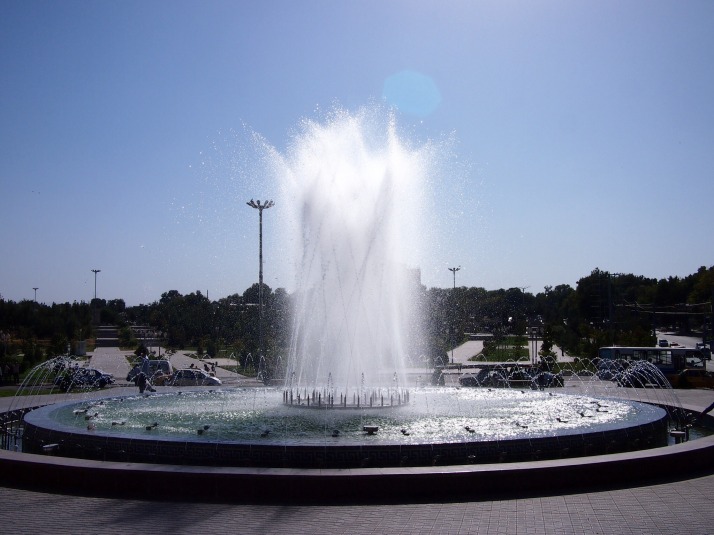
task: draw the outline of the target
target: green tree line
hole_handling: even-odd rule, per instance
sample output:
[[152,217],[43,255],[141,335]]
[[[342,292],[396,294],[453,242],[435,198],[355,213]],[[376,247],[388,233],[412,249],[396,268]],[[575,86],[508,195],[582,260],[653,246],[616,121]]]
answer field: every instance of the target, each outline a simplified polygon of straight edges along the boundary
[[45,358],[76,351],[78,341],[94,337],[94,328],[97,323],[115,323],[121,320],[125,307],[124,301],[120,299],[110,301],[96,299],[89,303],[83,302],[42,304],[31,300],[16,302],[6,300],[0,297],[0,364],[17,360],[20,354],[24,366],[42,361]]
[[[659,280],[631,274],[617,274],[597,269],[579,280],[574,288],[568,285],[549,286],[534,294],[519,288],[492,290],[474,287],[459,287],[452,289],[420,287],[414,307],[421,309],[423,320],[411,351],[413,358],[434,360],[475,333],[489,333],[498,338],[535,332],[549,344],[555,343],[572,355],[594,358],[598,347],[605,345],[654,345],[656,330],[671,328],[686,333],[700,333],[711,340],[712,294],[714,290],[714,267],[701,267],[697,272],[684,278],[674,277]],[[46,305],[27,300],[17,303],[0,298],[0,330],[3,339],[0,348],[0,361],[22,355],[24,364],[36,362],[42,358],[64,353],[80,339],[91,337],[96,323],[124,325],[147,325],[160,334],[164,347],[179,349],[194,348],[213,357],[224,349],[242,358],[258,352],[260,335],[258,283],[243,291],[211,302],[201,291],[184,295],[175,290],[165,292],[157,302],[127,308],[122,299]],[[286,355],[290,340],[293,296],[281,288],[274,290],[263,284],[263,347],[266,356]]]

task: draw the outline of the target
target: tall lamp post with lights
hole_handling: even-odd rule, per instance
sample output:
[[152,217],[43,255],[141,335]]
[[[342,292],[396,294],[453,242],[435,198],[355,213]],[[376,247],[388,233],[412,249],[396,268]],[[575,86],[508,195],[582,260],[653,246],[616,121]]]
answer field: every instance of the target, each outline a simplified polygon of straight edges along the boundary
[[[459,266],[457,267],[452,267],[448,268],[453,274],[453,288],[455,291],[456,276],[456,272],[460,270],[462,268]],[[451,357],[451,363],[454,364],[454,345],[453,330],[454,330],[452,327],[451,346],[452,344]]]
[[96,301],[97,295],[97,274],[102,271],[98,269],[94,269],[90,270],[94,273],[94,298]]
[[245,204],[251,207],[258,210],[259,214],[259,352],[261,357],[263,354],[263,265],[262,242],[262,216],[263,210],[270,208],[275,205],[272,200],[268,200],[262,203],[260,200],[255,201],[252,199]]
[[93,269],[91,270],[94,274],[94,298],[92,303],[93,317],[93,321],[97,324],[99,324],[99,316],[98,311],[96,307],[97,291],[97,274],[102,271],[98,269]]

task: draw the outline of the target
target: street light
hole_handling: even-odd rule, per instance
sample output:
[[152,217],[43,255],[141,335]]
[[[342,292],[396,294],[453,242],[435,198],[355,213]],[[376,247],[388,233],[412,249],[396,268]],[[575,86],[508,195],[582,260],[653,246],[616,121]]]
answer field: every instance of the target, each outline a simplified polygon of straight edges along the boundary
[[456,272],[460,270],[461,268],[459,265],[458,267],[454,267],[448,268],[453,274],[453,287],[455,290],[455,280]]
[[261,204],[261,200],[255,201],[252,199],[245,204],[253,208],[258,209],[259,213],[259,350],[261,357],[263,353],[263,305],[262,301],[263,283],[263,266],[262,243],[262,213],[264,209],[270,208],[275,205],[271,199]]
[[[462,268],[459,266],[457,267],[452,267],[448,268],[453,274],[453,288],[455,291],[456,278],[455,280],[456,274],[456,272],[460,270]],[[454,364],[454,346],[453,333],[453,329],[452,327],[452,332],[451,343],[452,347],[451,354],[451,363]]]
[[94,274],[95,283],[94,286],[94,298],[96,301],[97,295],[97,273],[98,273],[102,270],[97,269],[93,269],[91,270]]

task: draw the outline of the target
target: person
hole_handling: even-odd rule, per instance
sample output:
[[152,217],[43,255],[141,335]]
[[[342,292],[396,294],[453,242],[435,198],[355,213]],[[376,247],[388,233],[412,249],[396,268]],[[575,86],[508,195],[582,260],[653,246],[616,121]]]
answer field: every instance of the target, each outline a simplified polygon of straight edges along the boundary
[[150,365],[148,357],[145,354],[142,361],[142,365],[141,369],[144,374],[148,377],[150,374]]
[[137,379],[137,384],[139,388],[139,393],[143,394],[147,384],[147,378],[143,371],[138,374]]
[[148,385],[148,389],[151,389],[151,379],[152,375],[150,363],[148,356],[144,355],[142,361],[141,370],[145,377],[145,386]]
[[137,364],[135,365],[134,365],[132,369],[127,376],[127,380],[132,380],[136,384],[137,379],[139,374],[141,371],[141,367]]

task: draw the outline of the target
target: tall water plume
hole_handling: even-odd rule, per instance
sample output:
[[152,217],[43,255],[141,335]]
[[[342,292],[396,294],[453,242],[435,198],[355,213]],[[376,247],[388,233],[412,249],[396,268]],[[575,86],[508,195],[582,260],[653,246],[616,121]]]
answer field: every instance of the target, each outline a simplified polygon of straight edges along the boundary
[[365,109],[353,114],[340,110],[333,112],[325,123],[305,121],[282,161],[285,182],[280,206],[290,211],[284,221],[286,242],[293,247],[295,276],[295,307],[286,381],[290,386],[332,386],[340,390],[358,390],[363,386],[394,386],[403,380],[406,360],[420,330],[415,297],[420,285],[418,264],[428,229],[423,228],[424,200],[430,169],[432,145],[410,148],[397,134],[393,117],[380,109]]

